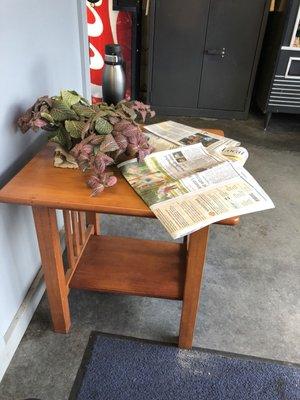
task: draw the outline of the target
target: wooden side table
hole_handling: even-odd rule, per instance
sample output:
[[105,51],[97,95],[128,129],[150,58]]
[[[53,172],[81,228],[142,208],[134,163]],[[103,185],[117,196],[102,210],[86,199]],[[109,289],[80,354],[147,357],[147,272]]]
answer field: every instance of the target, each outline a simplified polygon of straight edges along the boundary
[[[186,237],[183,243],[166,242],[100,235],[99,213],[155,218],[153,213],[118,172],[118,183],[114,187],[107,189],[97,197],[90,197],[90,189],[86,187],[84,174],[77,170],[53,168],[53,148],[48,145],[29,162],[0,192],[0,201],[32,206],[53,325],[55,332],[67,333],[70,329],[71,321],[68,300],[68,295],[71,288],[163,298],[183,301],[179,338],[179,347],[191,349],[195,325],[208,236],[208,226]],[[63,265],[59,234],[56,216],[56,209],[63,209],[68,265]],[[235,225],[240,220],[237,216],[220,222],[226,225]],[[223,131],[212,131],[219,134]]]

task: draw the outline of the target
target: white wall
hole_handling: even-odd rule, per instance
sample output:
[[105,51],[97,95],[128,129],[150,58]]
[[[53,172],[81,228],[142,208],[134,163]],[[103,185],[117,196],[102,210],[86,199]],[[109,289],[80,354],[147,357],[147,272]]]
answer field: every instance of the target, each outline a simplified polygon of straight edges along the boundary
[[[43,143],[43,136],[34,133],[22,135],[15,125],[16,117],[33,103],[36,98],[45,94],[53,95],[63,88],[71,88],[87,95],[87,62],[88,56],[85,38],[82,37],[86,32],[81,19],[85,17],[83,0],[17,0],[3,3],[0,15],[0,55],[1,59],[0,80],[0,135],[1,140],[0,161],[0,181],[1,185],[10,179]],[[7,333],[14,319],[40,268],[40,260],[30,207],[0,204],[0,341],[9,341]],[[82,57],[84,47],[86,56]]]

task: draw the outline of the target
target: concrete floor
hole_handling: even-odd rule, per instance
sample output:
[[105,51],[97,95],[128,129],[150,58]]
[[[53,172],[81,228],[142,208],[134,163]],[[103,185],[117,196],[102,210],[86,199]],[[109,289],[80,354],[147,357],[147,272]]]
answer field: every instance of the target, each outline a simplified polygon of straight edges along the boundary
[[[233,228],[214,225],[211,229],[208,254],[194,345],[201,347],[292,362],[300,362],[300,272],[299,268],[300,252],[299,224],[300,220],[300,156],[300,116],[274,116],[267,134],[263,132],[261,118],[253,116],[248,121],[207,120],[192,118],[182,118],[178,120],[196,127],[213,127],[222,128],[226,135],[240,140],[250,153],[246,167],[258,180],[276,204],[276,209],[242,217],[240,225]],[[70,298],[73,326],[69,335],[54,334],[51,330],[47,301],[43,298],[0,386],[0,400],[16,400],[35,397],[45,400],[60,400],[67,399],[91,331],[95,330],[156,340],[175,341],[178,331],[181,303],[154,299],[73,291]],[[105,233],[152,238],[169,239],[157,221],[105,216],[102,220],[102,228]]]

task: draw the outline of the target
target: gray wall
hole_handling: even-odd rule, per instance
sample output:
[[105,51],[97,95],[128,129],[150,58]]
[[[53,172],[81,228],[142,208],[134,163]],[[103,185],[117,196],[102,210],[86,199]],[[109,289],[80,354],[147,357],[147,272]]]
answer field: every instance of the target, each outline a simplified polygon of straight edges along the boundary
[[[1,57],[0,88],[0,121],[1,143],[0,170],[1,184],[10,179],[41,145],[43,138],[34,132],[22,136],[15,123],[16,117],[34,102],[36,98],[45,94],[53,95],[63,88],[71,88],[83,93],[86,83],[86,64],[81,57],[82,43],[82,28],[78,22],[82,9],[79,0],[54,0],[17,0],[12,2],[4,2],[1,8],[0,19],[0,53]],[[30,207],[0,204],[0,337],[4,335],[11,323],[40,267],[40,260]]]

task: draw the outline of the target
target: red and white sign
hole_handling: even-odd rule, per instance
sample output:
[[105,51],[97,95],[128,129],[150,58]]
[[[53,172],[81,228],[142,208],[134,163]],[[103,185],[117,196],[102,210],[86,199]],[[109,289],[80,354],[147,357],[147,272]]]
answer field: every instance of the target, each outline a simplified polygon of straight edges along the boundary
[[92,4],[87,1],[87,16],[89,41],[91,86],[92,98],[93,103],[101,101],[102,95],[102,79],[104,64],[105,44],[117,43],[121,45],[124,59],[126,64],[126,98],[130,99],[131,77],[131,41],[132,17],[129,12],[117,11],[113,11],[113,0],[101,0],[96,3]]

